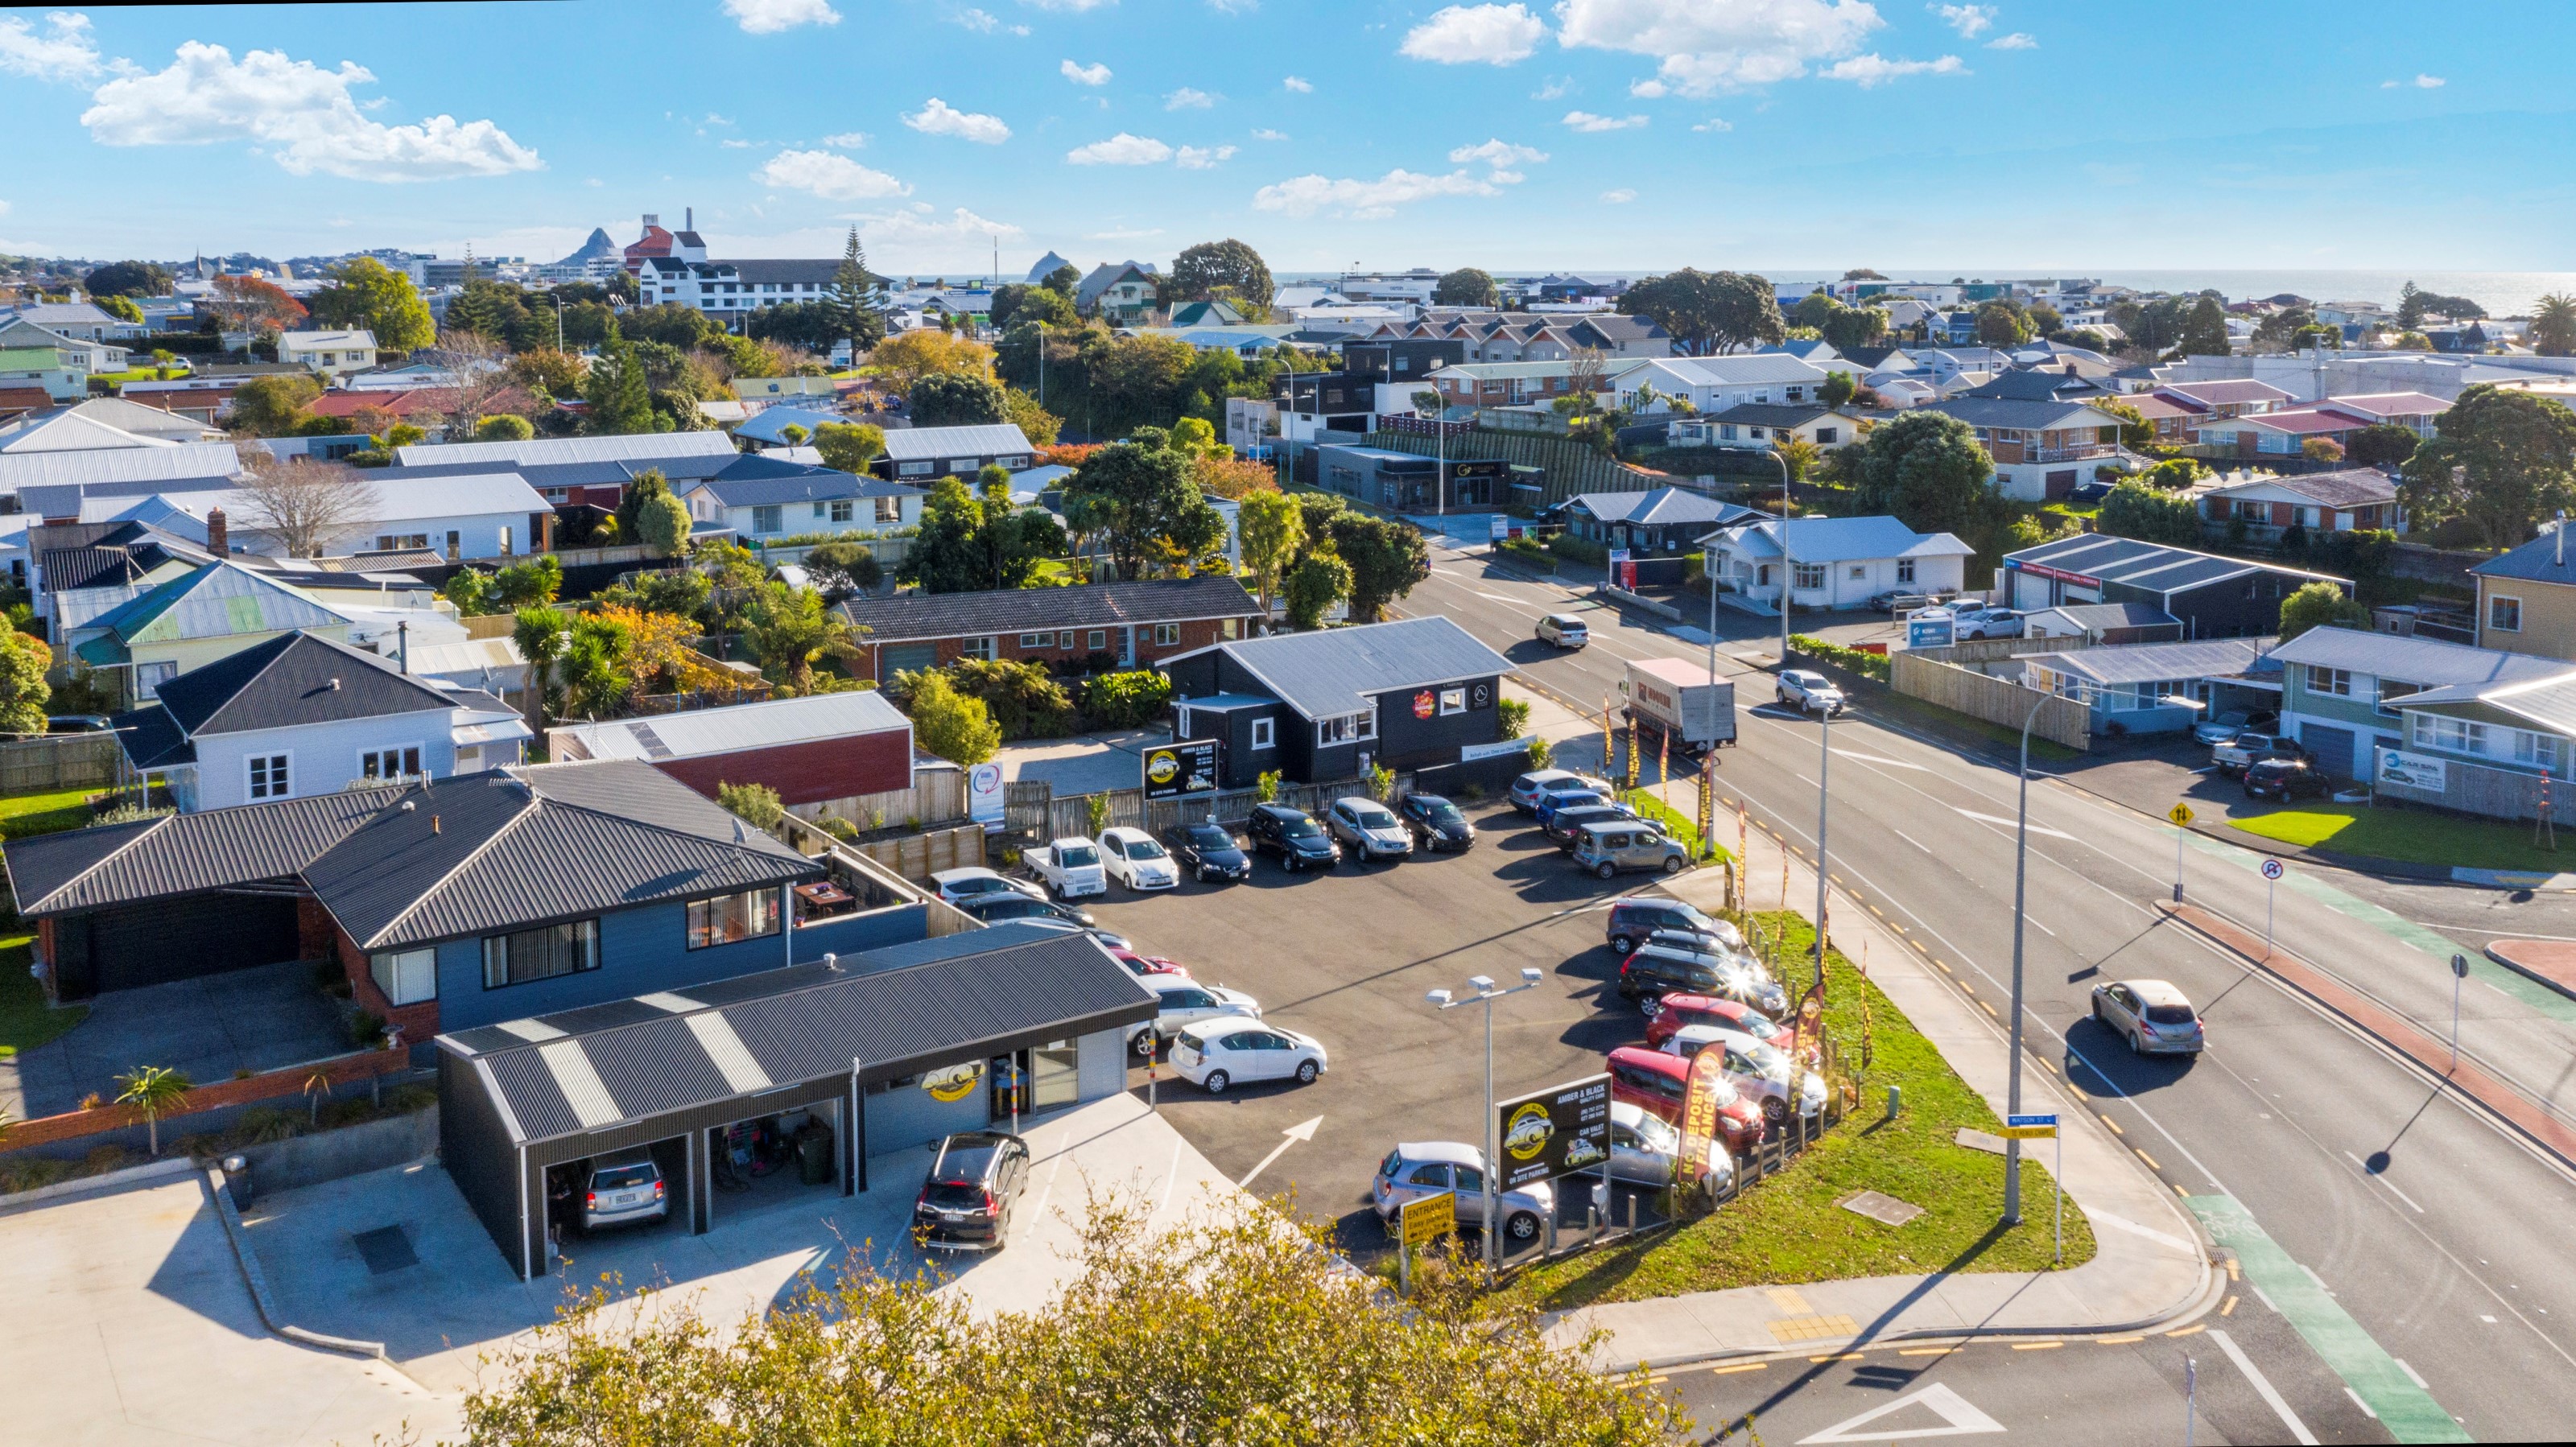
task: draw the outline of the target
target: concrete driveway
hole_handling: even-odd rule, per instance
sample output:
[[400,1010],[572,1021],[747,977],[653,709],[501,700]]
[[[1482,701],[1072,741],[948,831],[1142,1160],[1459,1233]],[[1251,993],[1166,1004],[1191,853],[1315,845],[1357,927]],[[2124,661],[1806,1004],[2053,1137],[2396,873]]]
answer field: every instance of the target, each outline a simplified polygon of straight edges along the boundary
[[91,1002],[89,1017],[64,1035],[0,1065],[0,1107],[22,1120],[71,1111],[91,1092],[113,1097],[118,1089],[113,1077],[145,1065],[176,1067],[198,1084],[224,1080],[241,1070],[266,1071],[347,1052],[352,1048],[335,1004],[316,988],[312,964],[291,961],[138,989],[110,992]]

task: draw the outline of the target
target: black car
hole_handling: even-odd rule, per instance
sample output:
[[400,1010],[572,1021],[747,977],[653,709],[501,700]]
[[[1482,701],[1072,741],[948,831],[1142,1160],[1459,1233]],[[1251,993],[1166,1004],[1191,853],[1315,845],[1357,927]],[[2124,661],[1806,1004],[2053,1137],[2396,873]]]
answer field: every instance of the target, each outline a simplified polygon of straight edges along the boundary
[[1639,816],[1627,807],[1606,803],[1597,803],[1558,809],[1542,827],[1545,834],[1557,843],[1562,850],[1570,851],[1578,840],[1583,826],[1587,824],[1636,821]]
[[1277,804],[1257,804],[1252,811],[1247,831],[1254,850],[1278,853],[1284,868],[1292,872],[1311,865],[1330,868],[1340,862],[1341,851],[1319,822],[1304,812],[1288,806]]
[[993,894],[957,903],[956,908],[986,924],[1028,919],[1055,920],[1087,928],[1096,922],[1089,912],[1071,905],[1033,898],[1013,892]]
[[1398,804],[1397,813],[1411,830],[1419,846],[1429,852],[1470,848],[1475,840],[1475,829],[1453,802],[1440,795],[1415,793],[1406,795]]
[[952,1134],[942,1140],[916,1203],[913,1232],[923,1246],[973,1250],[999,1250],[1006,1242],[1012,1208],[1030,1173],[1031,1154],[1023,1139],[1005,1132],[977,1131]]
[[1669,929],[1687,930],[1712,935],[1722,940],[1735,934],[1731,948],[1740,948],[1740,936],[1729,926],[1678,900],[1657,896],[1638,895],[1618,900],[1608,914],[1606,935],[1609,945],[1624,957],[1646,942],[1655,931]]
[[2304,797],[2323,797],[2331,793],[2331,784],[2323,775],[2302,759],[2270,758],[2252,764],[2243,775],[2243,789],[2248,798],[2276,797],[2286,801]]
[[1249,878],[1251,871],[1251,861],[1231,832],[1213,823],[1178,825],[1162,830],[1158,838],[1179,866],[1189,869],[1200,882],[1216,880],[1234,881]]

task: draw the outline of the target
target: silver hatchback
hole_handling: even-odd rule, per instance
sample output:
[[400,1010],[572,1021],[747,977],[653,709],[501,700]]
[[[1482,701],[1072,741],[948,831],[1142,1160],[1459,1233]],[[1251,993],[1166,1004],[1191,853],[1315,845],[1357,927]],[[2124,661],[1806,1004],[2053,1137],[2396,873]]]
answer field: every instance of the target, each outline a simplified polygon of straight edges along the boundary
[[1676,874],[1688,865],[1688,850],[1652,826],[1638,820],[1625,823],[1599,822],[1582,825],[1571,855],[1577,866],[1605,880],[1627,870],[1658,870],[1667,874]]
[[638,1149],[601,1158],[591,1163],[584,1183],[581,1220],[584,1230],[665,1219],[668,1212],[667,1186],[648,1149]]

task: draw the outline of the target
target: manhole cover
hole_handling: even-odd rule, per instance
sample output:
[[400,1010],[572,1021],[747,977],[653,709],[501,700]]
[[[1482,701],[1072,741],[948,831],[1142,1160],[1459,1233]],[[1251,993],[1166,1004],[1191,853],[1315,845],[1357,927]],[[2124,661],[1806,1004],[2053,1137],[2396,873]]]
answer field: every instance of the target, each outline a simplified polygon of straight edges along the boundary
[[1902,1226],[1923,1212],[1922,1208],[1876,1191],[1863,1191],[1838,1203],[1842,1208],[1891,1226]]
[[395,1225],[355,1234],[352,1239],[373,1275],[389,1274],[419,1264],[419,1259],[403,1228]]

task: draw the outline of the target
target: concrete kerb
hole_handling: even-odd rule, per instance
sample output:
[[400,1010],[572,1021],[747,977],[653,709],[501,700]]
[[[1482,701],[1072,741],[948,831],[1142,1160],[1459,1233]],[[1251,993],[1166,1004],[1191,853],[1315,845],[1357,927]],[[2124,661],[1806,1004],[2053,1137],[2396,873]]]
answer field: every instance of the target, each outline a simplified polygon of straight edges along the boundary
[[2484,951],[2485,957],[2561,995],[2576,999],[2576,987],[2571,987],[2570,983],[2513,957],[2512,952],[2504,949],[2505,945],[2528,942],[2507,939],[2500,939],[2490,942]]
[[110,1192],[187,1173],[193,1169],[192,1162],[184,1155],[92,1176],[70,1179],[24,1191],[0,1195],[0,1217],[44,1204],[69,1198]]
[[281,1321],[261,1266],[244,1237],[243,1226],[219,1167],[206,1167],[200,1179],[225,1232],[233,1256],[242,1273],[260,1319],[271,1332],[282,1339],[319,1350],[387,1361],[383,1343],[352,1340],[314,1332]]

